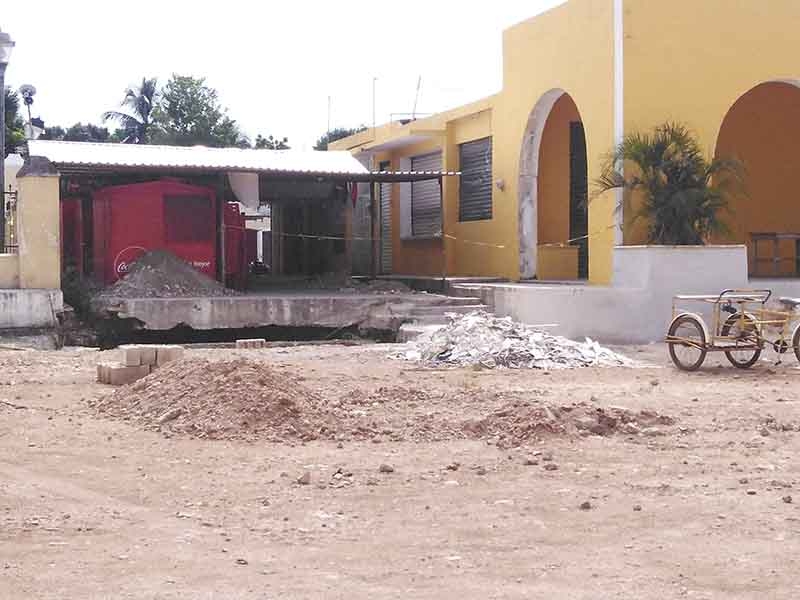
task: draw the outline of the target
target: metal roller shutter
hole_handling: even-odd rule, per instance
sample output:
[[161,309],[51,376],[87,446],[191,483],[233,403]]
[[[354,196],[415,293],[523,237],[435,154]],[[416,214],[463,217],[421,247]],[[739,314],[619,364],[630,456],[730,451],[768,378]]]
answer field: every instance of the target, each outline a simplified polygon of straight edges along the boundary
[[391,224],[391,206],[392,184],[382,183],[380,186],[380,224],[381,246],[381,272],[384,274],[392,274],[392,247]]
[[[441,211],[440,186],[438,180],[430,180],[426,181],[416,181],[411,184],[411,227],[413,236],[427,237],[441,234],[442,227],[441,222]],[[411,166],[413,171],[439,171],[442,167],[442,155],[440,151],[430,154],[411,158]]]
[[467,221],[486,220],[492,218],[492,138],[487,138],[460,144],[460,170],[462,174],[460,182],[459,221]]

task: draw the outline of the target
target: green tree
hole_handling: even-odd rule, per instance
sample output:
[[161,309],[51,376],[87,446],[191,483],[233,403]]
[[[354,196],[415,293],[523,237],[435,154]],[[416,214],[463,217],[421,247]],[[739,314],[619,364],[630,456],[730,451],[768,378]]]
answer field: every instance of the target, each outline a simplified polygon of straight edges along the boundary
[[139,86],[127,88],[121,104],[123,111],[108,111],[103,114],[103,121],[114,121],[119,123],[124,134],[121,141],[125,143],[148,143],[152,124],[152,116],[158,97],[157,78],[143,78]]
[[[648,243],[670,245],[703,245],[712,235],[728,233],[728,229],[719,214],[728,209],[729,201],[737,195],[744,195],[744,169],[738,161],[724,158],[706,159],[696,138],[683,124],[665,123],[655,128],[652,132],[628,134],[609,157],[601,176],[596,182],[597,194],[616,189],[625,189],[625,214],[631,214],[633,207],[631,202],[634,198],[641,203],[631,219],[645,218],[648,222]],[[618,171],[618,165],[624,165],[624,175]]]
[[255,141],[254,148],[259,149],[284,150],[290,149],[287,137],[281,138],[275,138],[271,135],[265,137],[259,134]]
[[156,125],[154,140],[160,143],[188,146],[193,145],[203,145],[217,147],[248,147],[250,142],[241,132],[236,122],[227,115],[227,111],[220,103],[217,91],[205,83],[205,79],[173,74],[163,89],[154,112],[154,121]]
[[111,141],[111,136],[107,128],[88,123],[86,124],[79,122],[66,129],[59,126],[48,127],[38,139],[50,140],[103,143]]
[[5,101],[5,130],[4,134],[5,146],[5,156],[18,151],[25,142],[24,123],[23,119],[19,116],[20,103],[18,94],[9,87],[6,87],[4,91]]
[[314,150],[327,151],[330,143],[350,136],[365,130],[367,129],[363,125],[357,128],[335,128],[325,134],[318,139],[314,147]]

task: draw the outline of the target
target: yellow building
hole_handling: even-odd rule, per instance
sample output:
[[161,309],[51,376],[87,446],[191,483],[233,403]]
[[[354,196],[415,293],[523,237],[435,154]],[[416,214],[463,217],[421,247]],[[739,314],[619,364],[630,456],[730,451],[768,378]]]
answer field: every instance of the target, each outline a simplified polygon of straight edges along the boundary
[[[336,142],[331,149],[347,149],[372,163],[373,168],[426,170],[438,168],[462,171],[462,178],[445,178],[440,192],[437,184],[389,184],[380,188],[382,272],[408,275],[501,276],[516,280],[588,279],[597,284],[612,282],[614,246],[642,244],[642,226],[634,227],[618,208],[622,196],[610,193],[587,200],[608,154],[625,133],[649,128],[668,120],[687,123],[710,154],[740,157],[747,170],[748,199],[737,202],[725,218],[732,233],[717,243],[748,244],[751,276],[798,275],[800,212],[793,183],[800,164],[800,62],[800,4],[795,0],[671,0],[570,0],[555,9],[514,26],[503,33],[503,88],[498,94],[475,103],[423,119],[389,123]],[[755,261],[754,242],[759,240],[759,260]]]

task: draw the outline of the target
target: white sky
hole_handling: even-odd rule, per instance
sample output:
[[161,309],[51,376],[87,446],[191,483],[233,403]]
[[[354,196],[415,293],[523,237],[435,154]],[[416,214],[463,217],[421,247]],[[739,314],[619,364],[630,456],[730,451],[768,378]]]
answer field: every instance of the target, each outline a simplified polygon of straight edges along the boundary
[[412,112],[418,76],[423,77],[417,112],[438,112],[500,91],[502,76],[501,30],[563,2],[559,0],[500,0],[477,2],[466,0],[408,0],[400,4],[370,0],[231,0],[212,2],[197,0],[141,0],[134,2],[79,0],[1,0],[0,29],[9,33],[17,44],[6,74],[6,83],[16,88],[25,82],[37,86],[33,115],[42,117],[46,124],[68,126],[78,121],[99,123],[101,112],[117,107],[126,87],[149,75],[164,83],[172,72],[206,77],[247,135],[288,136],[293,148],[309,148],[327,128],[328,95],[332,104],[331,127],[372,123],[372,77],[377,77],[376,110],[378,123],[387,121],[392,113]]

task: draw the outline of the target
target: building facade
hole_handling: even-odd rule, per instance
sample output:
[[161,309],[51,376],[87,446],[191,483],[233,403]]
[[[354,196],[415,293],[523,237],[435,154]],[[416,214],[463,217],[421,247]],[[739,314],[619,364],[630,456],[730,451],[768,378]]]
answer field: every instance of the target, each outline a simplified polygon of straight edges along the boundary
[[724,218],[731,232],[714,243],[748,245],[749,276],[797,276],[800,272],[800,214],[792,184],[800,163],[800,44],[796,35],[800,22],[800,4],[793,0],[675,0],[666,4],[644,0],[571,0],[553,10],[511,27],[503,33],[503,88],[498,94],[469,105],[423,119],[389,123],[336,142],[331,148],[349,150],[378,169],[421,170],[436,168],[462,171],[461,178],[446,179],[440,190],[427,185],[391,184],[380,188],[382,271],[409,275],[500,276],[515,280],[587,280],[598,285],[613,281],[615,246],[642,244],[646,227],[622,212],[621,193],[594,194],[593,185],[611,151],[626,133],[648,130],[666,121],[682,122],[695,132],[709,155],[737,157],[746,165],[748,197],[736,201]]

